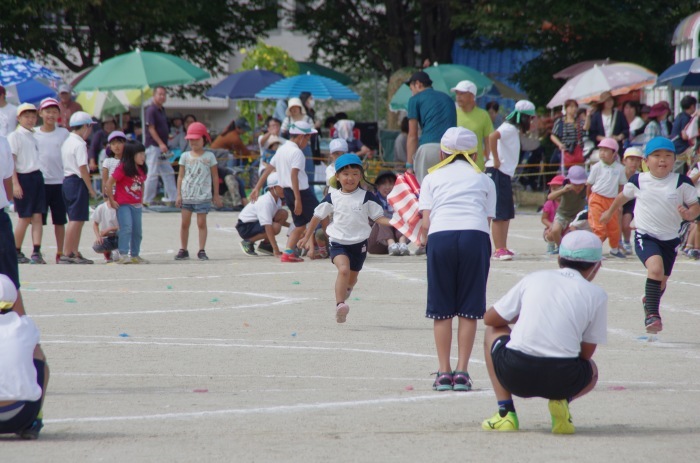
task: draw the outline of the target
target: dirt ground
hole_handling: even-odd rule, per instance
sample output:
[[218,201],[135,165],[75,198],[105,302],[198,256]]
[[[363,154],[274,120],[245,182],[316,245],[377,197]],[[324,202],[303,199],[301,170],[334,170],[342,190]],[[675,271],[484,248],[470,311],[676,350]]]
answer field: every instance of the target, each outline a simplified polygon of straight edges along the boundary
[[[433,392],[431,375],[437,368],[431,322],[424,318],[426,291],[426,257],[369,256],[351,301],[347,324],[335,324],[333,288],[335,269],[327,260],[284,265],[272,257],[247,257],[239,248],[235,213],[209,214],[208,262],[172,260],[179,247],[179,214],[144,214],[143,255],[151,265],[106,265],[91,251],[92,231],[85,227],[81,249],[97,260],[93,266],[20,266],[25,304],[40,328],[52,375],[45,404],[45,427],[38,441],[22,441],[10,436],[0,437],[0,462],[122,462],[415,461],[619,462],[660,461],[693,461],[700,451],[700,345],[698,341],[700,264],[680,256],[662,304],[665,330],[651,343],[644,332],[640,299],[645,279],[644,268],[636,258],[606,260],[596,280],[609,294],[608,345],[600,346],[594,357],[601,371],[597,389],[571,406],[577,435],[552,436],[546,400],[515,400],[522,431],[505,435],[482,431],[479,423],[497,410],[483,361],[483,325],[479,330],[469,370],[476,383],[472,393]],[[487,299],[491,304],[528,272],[556,266],[555,258],[546,256],[539,216],[521,212],[512,223],[508,246],[518,253],[512,262],[492,262]],[[53,231],[47,226],[44,233],[44,255],[53,257]],[[196,227],[191,228],[190,243],[196,243]]]

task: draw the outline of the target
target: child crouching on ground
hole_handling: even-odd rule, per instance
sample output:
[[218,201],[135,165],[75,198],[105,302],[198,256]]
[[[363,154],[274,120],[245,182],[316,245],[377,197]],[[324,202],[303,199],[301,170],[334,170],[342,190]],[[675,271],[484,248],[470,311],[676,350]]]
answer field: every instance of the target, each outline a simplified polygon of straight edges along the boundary
[[116,210],[109,206],[106,201],[97,206],[93,214],[93,229],[96,239],[93,245],[93,250],[98,253],[103,253],[105,258],[106,264],[118,259],[118,237],[119,225]]
[[244,253],[251,256],[257,256],[255,249],[255,242],[262,240],[257,249],[260,253],[268,255],[281,256],[275,237],[279,234],[283,226],[289,226],[288,220],[288,213],[282,206],[283,189],[279,185],[278,175],[274,172],[267,177],[267,192],[255,202],[249,202],[240,213],[236,228],[243,241],[241,241],[241,247]]
[[339,269],[335,285],[336,307],[336,323],[344,323],[350,308],[346,302],[356,283],[367,254],[367,240],[371,231],[368,220],[372,220],[381,224],[389,225],[389,219],[384,217],[383,210],[373,194],[360,188],[360,182],[365,178],[361,159],[356,154],[344,154],[337,159],[335,165],[339,189],[328,194],[315,209],[310,223],[298,245],[301,249],[313,244],[311,238],[317,225],[330,214],[333,213],[333,221],[327,228],[330,244],[330,252],[331,262]]
[[[553,225],[559,204],[559,198],[552,200],[548,199],[543,205],[542,210],[541,222],[545,227],[543,234],[544,239],[547,244],[547,254],[558,254],[558,248],[555,243],[547,240],[547,236]],[[550,187],[550,193],[562,189],[565,181],[565,177],[561,175],[556,175],[548,184]]]
[[549,242],[554,242],[556,246],[559,246],[563,235],[566,231],[568,226],[573,222],[579,212],[586,208],[586,188],[585,188],[587,177],[584,168],[580,166],[572,166],[569,170],[564,183],[564,187],[556,191],[552,191],[548,196],[548,200],[555,200],[559,199],[560,203],[556,213],[554,222],[545,238]]
[[[483,318],[486,307],[486,288],[490,266],[491,244],[489,233],[490,223],[496,213],[496,187],[491,178],[481,173],[473,158],[477,152],[478,137],[470,130],[458,126],[448,129],[442,137],[440,147],[442,161],[430,169],[421,186],[419,208],[422,213],[421,242],[427,244],[427,273],[428,289],[426,317],[434,320],[434,335],[439,366],[433,389],[439,391],[467,391],[471,389],[472,382],[467,370],[477,329],[477,319]],[[453,371],[451,367],[452,324],[454,316],[458,316],[458,351],[457,368]]]
[[600,221],[604,224],[611,220],[617,209],[632,198],[637,198],[634,211],[635,221],[635,252],[647,269],[647,277],[643,302],[646,332],[654,334],[660,332],[663,327],[659,312],[660,302],[674,265],[680,240],[679,233],[683,220],[691,221],[700,215],[700,209],[695,187],[690,179],[685,175],[674,173],[675,152],[674,143],[664,137],[655,137],[646,144],[644,153],[649,172],[633,175],[607,211],[601,216]]

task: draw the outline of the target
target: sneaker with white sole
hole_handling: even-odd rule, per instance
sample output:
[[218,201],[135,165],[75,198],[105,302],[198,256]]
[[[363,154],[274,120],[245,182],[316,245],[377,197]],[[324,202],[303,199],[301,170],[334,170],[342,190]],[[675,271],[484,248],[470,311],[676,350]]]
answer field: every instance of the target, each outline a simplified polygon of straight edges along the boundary
[[255,248],[253,243],[247,240],[243,240],[240,242],[240,246],[242,250],[246,255],[251,256],[257,256],[259,255],[255,252]]
[[350,309],[348,304],[344,302],[337,304],[336,309],[336,319],[337,323],[344,323],[348,314]]
[[408,245],[405,243],[398,243],[400,251],[400,255],[403,256],[410,256],[411,254]]
[[398,243],[394,243],[388,246],[388,254],[392,256],[399,256],[401,255],[401,251]]
[[514,253],[504,248],[500,248],[502,249],[497,249],[493,256],[493,259],[503,261],[509,261],[513,259]]
[[610,256],[613,257],[624,259],[626,259],[626,256],[624,252],[620,249],[615,249],[617,250],[611,250],[609,253]]
[[575,428],[573,424],[567,400],[563,399],[564,400],[549,400],[548,407],[551,415],[552,431],[553,434],[575,434]]
[[274,255],[274,250],[270,242],[268,241],[263,240],[258,244],[257,248],[257,252],[260,254],[267,255],[271,256]]

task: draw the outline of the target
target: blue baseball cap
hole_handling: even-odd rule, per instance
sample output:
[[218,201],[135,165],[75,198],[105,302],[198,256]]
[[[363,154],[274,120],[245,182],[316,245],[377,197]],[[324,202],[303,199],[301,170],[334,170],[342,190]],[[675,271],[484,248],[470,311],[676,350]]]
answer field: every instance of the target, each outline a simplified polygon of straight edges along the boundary
[[661,150],[667,150],[675,154],[675,147],[673,143],[670,139],[664,137],[658,136],[648,142],[645,147],[644,154],[644,158],[647,158],[651,154],[656,151]]
[[356,165],[362,168],[362,162],[360,158],[355,154],[351,153],[347,153],[342,155],[335,161],[335,165],[336,171],[340,171],[343,168],[350,165]]

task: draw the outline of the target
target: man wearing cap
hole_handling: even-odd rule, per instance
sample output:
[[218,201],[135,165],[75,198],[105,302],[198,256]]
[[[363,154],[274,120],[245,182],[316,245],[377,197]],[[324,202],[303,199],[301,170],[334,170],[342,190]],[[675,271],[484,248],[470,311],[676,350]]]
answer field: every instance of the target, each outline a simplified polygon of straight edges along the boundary
[[17,107],[11,104],[6,101],[6,89],[0,85],[0,135],[5,137],[15,129],[16,125],[16,115]]
[[166,155],[169,151],[167,144],[169,129],[167,117],[163,106],[167,98],[165,87],[159,86],[154,89],[153,104],[146,109],[145,116],[146,129],[145,138],[147,172],[147,179],[144,186],[143,201],[147,205],[153,202],[157,192],[158,178],[162,177],[165,193],[162,201],[173,203],[178,195],[175,180],[175,172]]
[[70,134],[65,128],[56,126],[60,115],[59,102],[53,98],[47,98],[41,101],[39,108],[39,114],[42,118],[43,124],[40,128],[35,130],[34,135],[37,141],[39,151],[41,168],[45,184],[45,193],[47,210],[43,215],[43,225],[47,225],[48,213],[50,209],[56,242],[56,259],[57,263],[63,253],[63,246],[65,235],[65,226],[67,219],[65,205],[63,198],[63,185],[64,173],[61,150],[61,146]]
[[72,114],[78,111],[82,111],[83,109],[81,105],[72,99],[72,87],[66,83],[59,86],[59,100],[60,117],[58,122],[60,126],[68,128]]
[[575,430],[569,410],[569,402],[589,392],[595,387],[598,377],[597,367],[592,358],[597,346],[606,342],[607,294],[602,288],[592,283],[600,267],[602,256],[602,244],[596,235],[587,231],[573,231],[566,235],[560,244],[557,270],[542,270],[527,275],[490,308],[483,317],[485,325],[484,346],[486,365],[498,403],[499,412],[482,423],[483,430],[502,431],[515,431],[520,428],[512,396],[527,398],[536,397],[548,398],[553,434],[573,434]]
[[484,169],[485,158],[488,158],[489,149],[488,144],[484,142],[494,130],[493,123],[489,113],[476,105],[476,98],[477,88],[475,84],[468,80],[463,80],[450,90],[456,94],[456,102],[457,126],[467,128],[476,134],[478,140],[477,147],[477,157],[476,162],[480,169]]
[[[14,132],[9,135],[7,139],[11,147],[15,163],[15,171],[13,177],[13,192],[15,208],[19,218],[15,230],[15,244],[19,263],[45,263],[42,258],[40,249],[42,240],[42,214],[46,212],[45,191],[44,179],[41,170],[40,158],[37,141],[34,136],[34,130],[37,120],[37,110],[35,106],[25,102],[17,108],[17,120],[19,124]],[[32,226],[32,234],[33,249],[31,261],[20,251],[30,222]]]
[[[408,100],[408,109],[409,129],[407,141],[407,158],[406,167],[407,171],[415,174],[420,183],[427,174],[428,169],[440,161],[440,140],[446,130],[457,125],[455,104],[449,96],[432,88],[432,81],[426,72],[420,71],[413,74],[409,80],[404,83],[410,87],[413,96]],[[421,136],[417,134],[421,128]]]
[[101,151],[107,148],[109,135],[116,129],[116,124],[114,116],[110,115],[106,115],[102,117],[101,125],[101,129],[93,134],[88,152],[89,156],[89,167],[91,172],[98,170],[98,162]]

